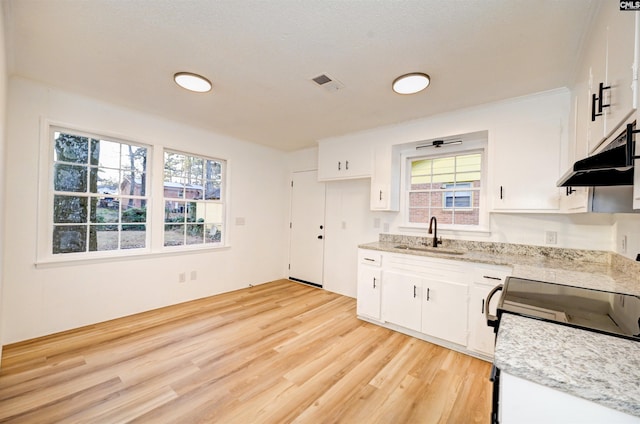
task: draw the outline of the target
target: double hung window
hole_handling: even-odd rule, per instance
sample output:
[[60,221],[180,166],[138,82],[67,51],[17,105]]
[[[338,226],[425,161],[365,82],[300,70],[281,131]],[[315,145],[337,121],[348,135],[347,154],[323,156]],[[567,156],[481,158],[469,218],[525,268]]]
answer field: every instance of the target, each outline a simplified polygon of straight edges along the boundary
[[480,226],[481,214],[481,208],[482,152],[465,152],[446,156],[426,156],[409,158],[407,162],[407,179],[405,200],[407,220],[409,224],[426,224],[432,216],[436,217],[439,224],[458,226]]
[[62,129],[52,129],[53,144],[52,185],[53,193],[52,224],[52,240],[51,253],[55,255],[62,254],[130,249],[144,249],[148,244],[147,206],[148,202],[147,161],[147,147],[140,145]]
[[225,161],[216,159],[169,151],[165,151],[164,158],[164,246],[209,245],[222,243],[224,239],[224,213],[225,209],[223,187],[222,181],[225,170]]

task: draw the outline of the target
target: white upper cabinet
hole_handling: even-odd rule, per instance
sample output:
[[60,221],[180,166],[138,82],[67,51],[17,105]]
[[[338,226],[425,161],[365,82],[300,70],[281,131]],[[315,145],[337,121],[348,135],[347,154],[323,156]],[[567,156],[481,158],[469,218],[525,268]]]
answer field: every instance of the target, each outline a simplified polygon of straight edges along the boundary
[[399,154],[396,147],[388,145],[382,145],[376,147],[374,151],[374,164],[371,183],[370,209],[378,211],[399,211],[400,169],[400,163]]
[[318,157],[318,180],[323,181],[346,179],[364,178],[371,177],[372,171],[372,147],[363,143],[348,142],[344,142],[333,140],[319,142]]
[[492,174],[491,182],[492,210],[497,211],[541,212],[558,210],[560,205],[560,195],[563,189],[557,188],[556,183],[560,176],[560,154],[563,141],[563,130],[561,118],[550,118],[496,127],[489,135],[490,170]]
[[[579,91],[576,95],[582,98],[586,97],[588,107],[586,111],[580,111],[579,123],[583,122],[586,114],[587,121],[586,140],[589,154],[596,150],[605,138],[620,130],[620,126],[633,112],[637,106],[637,59],[635,52],[638,41],[637,24],[637,12],[620,11],[618,2],[608,1],[603,2],[589,32],[585,52],[582,58],[574,91]],[[585,88],[587,96],[583,95]]]

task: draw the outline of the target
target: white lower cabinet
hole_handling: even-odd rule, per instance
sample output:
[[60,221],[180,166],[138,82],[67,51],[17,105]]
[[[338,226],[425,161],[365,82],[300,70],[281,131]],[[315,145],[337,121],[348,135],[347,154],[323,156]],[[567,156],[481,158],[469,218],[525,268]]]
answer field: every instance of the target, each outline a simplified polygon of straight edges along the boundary
[[[510,267],[479,264],[462,261],[359,249],[357,315],[362,318],[437,344],[485,359],[492,358],[495,338],[492,328],[488,327],[484,315],[487,294],[494,286],[501,283],[511,271]],[[495,303],[492,310],[495,315]]]
[[425,281],[423,288],[422,329],[423,333],[464,346],[468,345],[467,344],[468,288],[467,284],[455,283],[440,281]]
[[381,302],[382,274],[381,265],[382,255],[376,252],[360,250],[358,256],[359,259],[357,289],[357,314],[377,321],[381,320]]
[[494,329],[487,326],[485,313],[487,308],[489,309],[491,314],[495,316],[496,310],[496,306],[499,296],[494,296],[491,305],[487,304],[487,296],[494,287],[505,282],[506,277],[511,274],[511,268],[502,266],[480,265],[476,265],[474,269],[472,282],[469,289],[469,332],[468,349],[477,353],[492,357],[494,353],[495,339]]
[[420,331],[422,323],[422,294],[423,280],[417,276],[390,271],[384,271],[385,284],[383,289],[382,312],[383,320],[415,331]]

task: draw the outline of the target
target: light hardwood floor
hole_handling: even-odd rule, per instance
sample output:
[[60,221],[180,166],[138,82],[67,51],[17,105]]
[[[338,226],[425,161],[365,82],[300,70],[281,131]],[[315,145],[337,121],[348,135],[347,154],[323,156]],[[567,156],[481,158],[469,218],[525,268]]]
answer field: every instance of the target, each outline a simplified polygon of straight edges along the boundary
[[490,409],[489,363],[358,320],[353,299],[286,280],[281,280],[254,287],[173,306],[4,347],[0,383],[0,422],[23,423],[314,423],[489,423]]

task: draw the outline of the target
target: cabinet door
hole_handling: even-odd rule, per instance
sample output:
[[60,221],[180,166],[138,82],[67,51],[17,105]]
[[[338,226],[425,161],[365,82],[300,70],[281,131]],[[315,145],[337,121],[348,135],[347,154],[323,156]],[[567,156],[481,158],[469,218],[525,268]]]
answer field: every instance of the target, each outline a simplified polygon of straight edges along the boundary
[[381,276],[382,274],[381,269],[363,265],[360,265],[358,271],[357,294],[357,314],[363,316],[377,320],[380,320],[381,308],[381,285],[382,281]]
[[423,282],[421,278],[410,275],[389,271],[385,271],[384,276],[385,281],[382,294],[382,317],[383,321],[395,324],[412,330],[421,331],[422,298],[421,295]]
[[493,210],[528,211],[550,211],[559,209],[561,189],[556,187],[556,183],[560,176],[560,156],[562,141],[562,127],[560,119],[554,119],[497,127],[490,139],[490,152],[492,160],[493,184],[492,190]]
[[637,41],[636,36],[636,18],[637,12],[620,12],[618,2],[607,2],[605,6],[610,17],[607,29],[607,58],[606,65],[607,69],[605,85],[611,87],[605,91],[604,100],[609,105],[604,115],[605,119],[604,128],[605,135],[615,132],[619,127],[634,110],[636,106],[635,88],[633,74],[635,58],[634,52]]
[[461,345],[467,346],[467,339],[468,287],[466,284],[427,280],[424,282],[423,291],[422,332],[429,335]]
[[372,161],[372,154],[371,147],[360,143],[341,143],[333,141],[319,143],[318,158],[318,179],[322,181],[325,180],[333,180],[359,178],[371,177]]
[[469,317],[469,325],[470,331],[468,348],[472,350],[489,356],[493,356],[495,343],[495,335],[492,327],[487,326],[485,315],[485,308],[487,308],[486,299],[487,295],[493,286],[476,284],[473,284],[470,290]]

